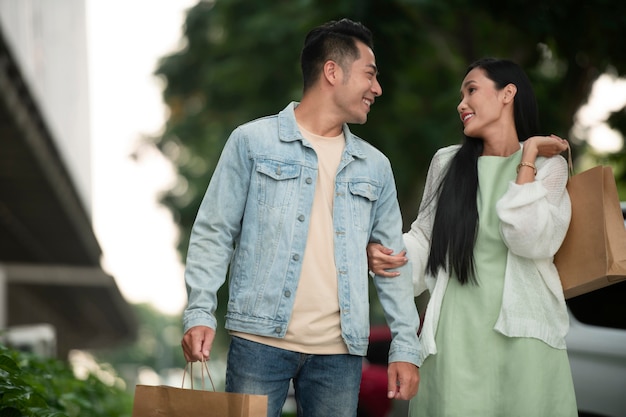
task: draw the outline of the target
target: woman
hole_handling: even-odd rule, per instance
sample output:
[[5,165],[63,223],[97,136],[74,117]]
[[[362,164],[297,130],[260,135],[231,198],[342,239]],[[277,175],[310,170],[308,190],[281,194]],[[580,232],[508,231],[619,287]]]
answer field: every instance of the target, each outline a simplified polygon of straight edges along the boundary
[[[411,416],[437,417],[442,416],[527,416],[540,417],[577,416],[573,385],[564,339],[570,324],[558,273],[552,260],[565,236],[571,216],[570,201],[565,187],[568,179],[567,163],[559,154],[568,148],[567,141],[556,136],[540,136],[536,102],[531,84],[520,67],[510,61],[487,58],[477,61],[469,67],[461,86],[461,101],[457,108],[465,136],[463,144],[440,149],[432,159],[418,216],[404,237],[408,259],[413,263],[413,281],[416,296],[428,288],[430,297],[421,334],[422,351],[421,380],[418,393],[411,402]],[[385,247],[372,243],[368,248],[370,270],[381,275],[394,276],[392,269],[407,261],[401,254],[393,257]]]

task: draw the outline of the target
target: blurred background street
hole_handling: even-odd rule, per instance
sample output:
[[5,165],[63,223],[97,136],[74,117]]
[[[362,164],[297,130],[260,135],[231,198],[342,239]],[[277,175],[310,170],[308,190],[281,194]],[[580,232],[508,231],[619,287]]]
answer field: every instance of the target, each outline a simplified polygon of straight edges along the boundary
[[[180,385],[184,361],[180,347],[182,328],[180,315],[186,301],[183,273],[188,237],[195,214],[224,142],[237,124],[276,112],[300,95],[299,51],[304,34],[315,24],[345,16],[362,22],[372,29],[383,94],[372,109],[368,123],[352,130],[383,151],[393,165],[406,230],[416,214],[429,161],[436,149],[461,140],[458,116],[459,84],[467,64],[485,55],[514,59],[527,71],[536,89],[544,129],[571,140],[576,172],[601,164],[613,166],[621,201],[626,201],[626,110],[626,59],[621,41],[626,38],[626,3],[616,0],[581,5],[572,1],[459,1],[362,0],[289,2],[232,0],[0,0],[0,344],[66,362],[81,379],[91,374],[131,395],[136,383]],[[614,387],[626,387],[626,312],[623,306],[624,282],[569,303],[573,327],[571,361],[585,364],[577,372],[606,380],[609,370]],[[369,387],[375,390],[386,363],[384,319],[374,295],[371,314],[377,348],[366,360]],[[577,386],[577,395],[591,414],[608,417],[626,416],[625,400],[591,393],[592,385]],[[210,365],[217,385],[222,387],[228,334],[221,327]],[[363,417],[386,417],[404,414],[406,404],[391,404],[371,393],[376,405],[363,406]],[[226,305],[226,291],[220,291],[220,309]],[[601,372],[596,363],[611,361]]]

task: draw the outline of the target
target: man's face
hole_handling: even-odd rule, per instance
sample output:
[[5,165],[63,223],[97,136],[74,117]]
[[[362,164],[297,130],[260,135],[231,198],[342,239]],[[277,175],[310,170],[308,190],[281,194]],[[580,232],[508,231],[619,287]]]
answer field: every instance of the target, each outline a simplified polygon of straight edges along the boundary
[[363,43],[357,41],[360,57],[354,61],[345,63],[349,67],[349,71],[342,71],[342,75],[343,79],[338,87],[336,98],[338,107],[345,113],[345,122],[362,124],[367,121],[367,116],[376,97],[382,95],[382,88],[377,79],[378,72],[373,51]]

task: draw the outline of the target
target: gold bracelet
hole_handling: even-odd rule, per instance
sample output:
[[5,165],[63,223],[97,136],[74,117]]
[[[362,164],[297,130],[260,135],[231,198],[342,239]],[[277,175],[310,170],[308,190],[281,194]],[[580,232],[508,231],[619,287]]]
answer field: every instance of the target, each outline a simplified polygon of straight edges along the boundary
[[520,169],[520,168],[524,166],[532,168],[534,171],[535,176],[537,173],[537,169],[535,165],[533,163],[529,162],[522,161],[517,167],[517,173],[519,173]]

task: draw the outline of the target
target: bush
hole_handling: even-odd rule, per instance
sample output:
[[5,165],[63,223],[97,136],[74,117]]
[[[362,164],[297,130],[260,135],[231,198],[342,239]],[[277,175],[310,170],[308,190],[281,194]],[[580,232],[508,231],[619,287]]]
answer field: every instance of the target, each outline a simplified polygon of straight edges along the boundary
[[34,355],[12,350],[0,344],[0,417],[76,417],[80,416],[99,417],[127,417],[131,415],[133,397],[119,388],[107,385],[91,374],[85,380],[77,379],[67,363],[58,360],[42,358]]

